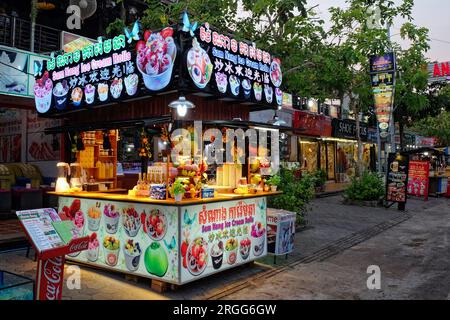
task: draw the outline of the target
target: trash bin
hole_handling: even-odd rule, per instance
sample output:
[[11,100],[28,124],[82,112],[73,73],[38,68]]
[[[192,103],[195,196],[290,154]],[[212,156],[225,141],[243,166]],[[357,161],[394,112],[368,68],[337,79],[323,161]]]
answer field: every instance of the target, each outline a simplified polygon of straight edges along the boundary
[[268,209],[267,218],[267,226],[268,248],[268,252],[277,255],[285,255],[293,251],[294,247],[295,228],[296,214],[292,212],[281,210]]
[[19,275],[12,273],[6,271],[0,270],[0,300],[34,300],[34,282],[32,279]]

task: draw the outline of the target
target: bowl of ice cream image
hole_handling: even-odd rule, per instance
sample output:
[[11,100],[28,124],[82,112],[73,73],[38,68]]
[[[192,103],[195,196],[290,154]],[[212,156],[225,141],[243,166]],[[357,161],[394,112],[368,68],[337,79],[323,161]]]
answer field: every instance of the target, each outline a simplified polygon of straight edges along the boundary
[[275,95],[277,104],[281,106],[282,104],[282,92],[279,88],[275,88]]
[[170,82],[177,52],[176,45],[172,36],[173,32],[172,28],[167,28],[158,33],[153,33],[148,37],[147,41],[138,42],[137,48],[137,66],[143,77],[144,83],[149,90],[158,91],[166,87]]
[[212,75],[213,67],[209,56],[206,51],[202,48],[195,37],[194,38],[192,44],[192,48],[188,51],[187,58],[187,66],[189,74],[191,78],[197,87],[202,89],[206,87],[210,80]]
[[97,90],[99,98],[99,100],[103,102],[107,100],[108,98],[108,84],[104,83],[99,83],[98,86]]
[[255,98],[257,101],[261,101],[262,99],[262,91],[263,91],[261,83],[255,82],[253,86],[254,94]]
[[53,84],[52,80],[48,76],[48,72],[45,72],[43,77],[35,82],[34,89],[35,100],[36,108],[39,113],[44,113],[48,111],[51,107],[52,95]]
[[264,226],[261,222],[257,222],[251,226],[251,235],[253,239],[252,243],[253,252],[255,256],[259,256],[265,251],[264,249],[266,234],[266,230]]
[[225,73],[217,72],[216,74],[215,72],[215,76],[217,87],[219,92],[224,93],[226,93],[227,89],[228,81],[227,76]]
[[265,85],[264,88],[264,92],[267,103],[272,103],[273,99],[273,90],[272,86],[268,85]]
[[213,267],[215,270],[219,269],[222,265],[223,261],[223,251],[224,253],[223,242],[221,241],[219,241],[212,246],[211,251],[210,253]]
[[67,102],[67,96],[69,89],[69,87],[66,80],[61,81],[63,82],[58,82],[53,89],[53,95],[56,109],[60,110],[64,110],[66,108]]
[[227,263],[231,265],[233,265],[236,261],[237,259],[238,243],[237,239],[233,238],[227,240],[225,245],[225,249],[227,253]]
[[138,75],[134,73],[129,75],[124,79],[126,91],[129,96],[134,96],[132,95],[136,94],[138,86]]
[[85,100],[87,104],[91,104],[94,102],[95,96],[95,86],[91,85],[93,84],[89,84],[84,88]]
[[244,93],[244,97],[247,99],[249,99],[251,94],[251,87],[252,89],[251,81],[248,79],[243,79],[242,82],[242,86]]
[[242,259],[245,260],[248,258],[251,250],[251,240],[248,238],[246,238],[240,241],[240,247],[239,251]]
[[270,66],[270,77],[272,82],[275,87],[279,87],[281,85],[282,81],[281,62],[279,59],[275,58],[272,62]]
[[110,90],[112,97],[116,99],[119,98],[122,92],[123,88],[123,80],[121,79],[115,78],[112,82],[110,86]]
[[98,201],[95,206],[89,208],[87,213],[88,229],[91,231],[96,231],[98,230],[100,225],[101,217],[100,203]]
[[115,234],[117,232],[120,218],[120,215],[117,209],[114,205],[110,204],[106,204],[104,207],[104,212],[103,210],[104,216],[104,220],[106,231],[111,234]]
[[73,102],[74,106],[80,106],[80,105],[82,101],[83,94],[83,90],[79,87],[77,87],[73,89],[71,94],[71,98]]
[[234,96],[238,96],[239,95],[240,81],[235,75],[230,75],[229,79],[230,87],[231,91]]
[[133,207],[129,207],[124,209],[123,208],[122,220],[123,226],[126,234],[130,237],[135,237],[137,234],[141,226],[141,220],[140,216],[137,212]]
[[129,239],[124,245],[123,249],[125,258],[125,264],[126,266],[129,271],[135,271],[139,268],[139,264],[142,252],[139,243],[131,239]]
[[99,242],[97,238],[97,234],[95,233],[93,233],[90,238],[88,248],[85,252],[86,252],[86,257],[89,261],[94,262],[98,260],[99,254]]
[[104,254],[105,258],[105,263],[110,266],[114,266],[117,264],[119,256],[120,250],[120,240],[117,239],[113,236],[106,236],[103,241]]

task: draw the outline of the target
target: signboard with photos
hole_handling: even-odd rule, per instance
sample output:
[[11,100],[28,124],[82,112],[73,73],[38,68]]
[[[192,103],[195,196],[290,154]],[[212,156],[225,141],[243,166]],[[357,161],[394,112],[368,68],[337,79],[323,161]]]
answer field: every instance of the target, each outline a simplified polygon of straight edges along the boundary
[[370,70],[371,82],[373,91],[375,112],[380,130],[380,137],[385,138],[388,136],[390,118],[392,114],[392,110],[394,95],[395,76],[396,64],[394,52],[383,55],[370,57]]
[[[176,89],[187,92],[204,93],[218,97],[273,106],[283,105],[283,94],[280,88],[282,82],[281,61],[250,43],[236,40],[231,37],[212,30],[207,23],[198,28],[190,22],[187,13],[184,13],[182,26],[171,26],[158,31],[141,30],[140,25],[137,21],[131,30],[125,27],[124,33],[111,39],[99,38],[97,42],[86,46],[81,49],[55,56],[53,54],[47,62],[35,65],[36,84],[34,88],[36,108],[40,114],[60,113],[129,99],[141,96],[143,97]],[[178,80],[175,84],[173,78]]]

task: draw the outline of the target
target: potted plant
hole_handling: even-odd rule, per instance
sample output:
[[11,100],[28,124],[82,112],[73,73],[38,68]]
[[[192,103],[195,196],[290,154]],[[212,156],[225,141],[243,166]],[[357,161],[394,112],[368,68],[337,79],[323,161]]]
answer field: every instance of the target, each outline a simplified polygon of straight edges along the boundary
[[281,184],[281,177],[278,175],[273,175],[273,176],[269,178],[267,182],[271,187],[271,191],[273,192],[277,191],[277,187]]
[[320,169],[321,170],[317,170],[313,175],[314,181],[314,185],[316,192],[323,192],[325,188],[324,189],[327,177],[326,179],[326,173],[324,170]]
[[175,199],[176,202],[180,202],[182,199],[183,195],[185,192],[185,188],[183,184],[180,180],[176,180],[173,185],[173,192]]

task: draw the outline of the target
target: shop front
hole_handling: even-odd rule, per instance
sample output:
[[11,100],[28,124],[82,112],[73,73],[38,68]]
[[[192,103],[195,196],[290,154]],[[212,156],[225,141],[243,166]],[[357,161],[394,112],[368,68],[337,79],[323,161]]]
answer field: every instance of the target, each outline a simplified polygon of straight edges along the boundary
[[61,132],[67,139],[54,194],[59,198],[59,214],[65,219],[72,220],[82,235],[90,237],[89,250],[71,255],[67,259],[102,268],[141,276],[168,283],[183,284],[254,260],[267,254],[266,216],[268,196],[275,196],[279,193],[265,182],[276,172],[279,163],[278,136],[280,127],[248,121],[251,109],[275,109],[282,104],[281,80],[281,61],[248,42],[238,41],[227,35],[219,34],[205,22],[195,33],[183,32],[179,26],[172,26],[158,31],[138,33],[145,36],[144,40],[127,39],[125,35],[102,41],[72,53],[50,58],[37,72],[35,85],[36,107],[42,117],[65,118],[65,125],[48,129],[48,133]]
[[[329,140],[335,141],[336,145],[336,178],[337,182],[348,182],[350,178],[355,177],[358,158],[358,146],[356,132],[356,121],[347,119],[345,120],[336,119],[332,119],[332,132],[333,138]],[[360,123],[360,135],[362,142],[362,157],[363,169],[372,170],[375,168],[375,163],[376,159],[375,152],[376,149],[373,140],[369,138],[369,129],[366,123]]]
[[302,170],[311,173],[321,169],[325,172],[328,180],[336,180],[335,170],[336,148],[335,142],[326,140],[327,137],[331,137],[332,129],[331,122],[331,118],[321,115],[306,111],[294,111],[293,128],[303,130],[298,134],[299,154],[299,160]]

